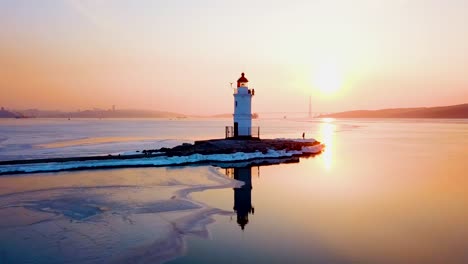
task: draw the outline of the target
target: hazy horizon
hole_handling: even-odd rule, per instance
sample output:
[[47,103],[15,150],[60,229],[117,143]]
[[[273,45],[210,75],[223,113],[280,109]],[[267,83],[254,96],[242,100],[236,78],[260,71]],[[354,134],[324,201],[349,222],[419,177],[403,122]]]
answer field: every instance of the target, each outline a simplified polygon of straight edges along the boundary
[[[134,108],[123,108],[121,109],[116,106],[115,111],[145,111],[164,112],[196,116],[214,116],[219,115],[232,114],[232,109],[230,113],[229,110],[226,112],[210,112],[203,114],[192,113],[188,113],[177,111],[169,111],[164,109]],[[112,106],[109,108],[104,108],[92,107],[72,110],[62,109],[45,109],[32,107],[21,109],[11,108],[3,106],[0,106],[1,107],[8,111],[30,111],[34,110],[41,111],[52,111],[65,112],[100,111],[113,111]],[[450,105],[445,105],[423,106],[419,106],[397,107],[402,109],[407,108],[422,108],[445,107],[468,104],[466,102],[458,104]],[[395,108],[390,108],[384,107],[386,108],[366,109],[349,109],[336,112],[345,112],[363,110],[378,110],[397,109]],[[264,112],[265,113],[278,113],[273,108]],[[308,113],[306,108],[302,113]],[[291,112],[297,114],[302,112]],[[286,110],[284,113],[288,113]],[[316,114],[317,112],[312,111]]]
[[222,2],[209,0],[193,2],[189,1],[140,1],[136,2],[75,0],[53,1],[8,0],[0,2],[0,68],[0,105],[10,109],[38,109],[71,111],[94,108],[110,109],[114,104],[119,109],[137,109],[206,115],[232,112],[232,93],[229,82],[235,82],[244,71],[256,93],[253,102],[253,112],[283,111],[288,112],[308,112],[308,97],[312,95],[312,112],[335,112],[360,109],[374,109],[456,105],[468,102],[468,76],[465,69],[468,64],[468,33],[466,12],[468,5],[467,1],[374,1],[368,0],[346,1],[291,1],[286,4],[280,1],[238,1]]

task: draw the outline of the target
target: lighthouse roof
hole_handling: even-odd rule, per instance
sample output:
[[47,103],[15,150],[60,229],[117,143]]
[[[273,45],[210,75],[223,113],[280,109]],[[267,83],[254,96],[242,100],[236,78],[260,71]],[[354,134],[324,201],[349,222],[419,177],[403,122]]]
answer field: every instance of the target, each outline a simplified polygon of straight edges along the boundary
[[244,75],[246,74],[242,73],[241,72],[241,77],[236,81],[239,83],[244,82],[242,83],[248,82],[248,80]]

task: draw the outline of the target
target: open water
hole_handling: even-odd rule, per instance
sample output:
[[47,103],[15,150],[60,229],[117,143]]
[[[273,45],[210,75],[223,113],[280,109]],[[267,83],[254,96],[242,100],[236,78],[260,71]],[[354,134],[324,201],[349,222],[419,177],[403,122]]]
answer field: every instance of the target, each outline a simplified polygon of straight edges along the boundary
[[[207,166],[102,170],[7,176],[0,176],[0,263],[286,263],[468,263],[468,192],[468,120],[390,119],[363,119],[261,120],[255,120],[265,138],[299,138],[303,133],[327,144],[323,154],[291,164],[254,167],[242,165],[219,168]],[[0,120],[0,160],[85,155],[103,155],[176,145],[180,143],[224,136],[224,126],[231,124],[230,120],[89,119],[64,120],[44,119],[21,119],[17,120]]]

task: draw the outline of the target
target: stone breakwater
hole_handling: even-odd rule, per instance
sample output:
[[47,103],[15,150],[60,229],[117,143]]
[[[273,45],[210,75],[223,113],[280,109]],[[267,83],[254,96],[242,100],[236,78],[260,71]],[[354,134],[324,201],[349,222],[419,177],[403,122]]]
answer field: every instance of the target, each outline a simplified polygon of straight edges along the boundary
[[240,140],[232,139],[214,139],[210,140],[197,141],[193,144],[184,143],[184,144],[171,148],[163,148],[151,150],[143,150],[142,153],[148,155],[159,154],[163,154],[167,156],[186,156],[194,154],[210,155],[213,154],[227,154],[239,152],[249,153],[258,152],[267,153],[269,150],[302,151],[304,147],[309,147],[321,145],[321,143],[312,139],[310,140],[272,139],[244,139]]
[[197,141],[193,144],[184,144],[171,148],[163,148],[150,150],[136,151],[137,154],[77,157],[25,160],[20,160],[4,161],[0,162],[0,175],[27,173],[50,172],[73,170],[82,170],[116,168],[147,167],[177,166],[199,164],[216,166],[221,163],[226,164],[230,163],[249,162],[253,164],[275,164],[289,162],[299,162],[299,157],[306,157],[313,156],[323,151],[324,145],[317,141],[311,140],[269,139],[247,139],[243,140],[225,139],[213,140]]

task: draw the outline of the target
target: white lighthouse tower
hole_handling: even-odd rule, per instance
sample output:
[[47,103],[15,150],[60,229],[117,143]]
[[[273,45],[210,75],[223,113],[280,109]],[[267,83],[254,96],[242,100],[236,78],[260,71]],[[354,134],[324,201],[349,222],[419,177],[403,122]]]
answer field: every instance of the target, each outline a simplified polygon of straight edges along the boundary
[[254,94],[254,89],[248,89],[248,79],[246,78],[244,73],[242,73],[240,78],[237,81],[237,87],[234,91],[234,117],[233,115],[234,123],[234,133],[233,137],[252,137],[252,135],[257,135],[259,131],[252,131],[252,122],[251,101]]

